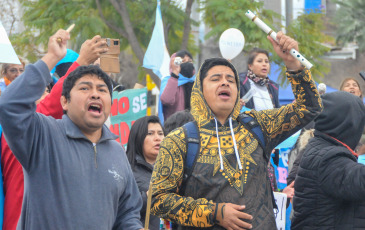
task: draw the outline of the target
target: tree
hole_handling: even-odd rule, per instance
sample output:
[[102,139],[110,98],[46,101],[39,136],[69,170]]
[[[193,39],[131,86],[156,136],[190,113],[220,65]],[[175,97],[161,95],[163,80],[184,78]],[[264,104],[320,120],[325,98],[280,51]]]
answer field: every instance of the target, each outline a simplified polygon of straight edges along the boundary
[[357,42],[360,51],[365,51],[365,23],[364,19],[365,15],[365,0],[348,0],[344,1],[340,0],[331,0],[335,3],[339,4],[340,8],[337,10],[335,19],[337,27],[337,33],[336,40],[340,45],[344,45],[350,42]]
[[[133,54],[136,63],[141,66],[146,49],[151,37],[155,17],[156,1],[135,0],[33,0],[20,0],[24,8],[24,15],[23,20],[27,30],[23,33],[12,36],[12,40],[15,50],[19,53],[30,50],[39,50],[47,43],[49,35],[61,28],[66,28],[74,22],[76,26],[71,35],[74,50],[78,50],[84,40],[92,37],[96,34],[100,34],[104,37],[122,38],[121,43],[122,50]],[[232,27],[240,29],[244,33],[246,40],[246,50],[256,46],[266,49],[271,50],[271,45],[262,31],[243,14],[248,9],[254,12],[259,12],[259,17],[274,29],[281,28],[279,15],[270,10],[263,9],[263,2],[242,0],[223,1],[219,0],[200,0],[201,7],[200,11],[204,12],[204,22],[212,29],[206,36],[218,39],[220,34],[225,30]],[[179,6],[178,1],[166,0],[161,0],[161,8],[164,24],[166,45],[171,53],[181,49],[187,49],[194,54],[199,51],[194,44],[193,37],[190,32],[192,23],[198,24],[190,19],[191,9],[194,0],[187,0],[185,12]],[[301,53],[309,59],[316,66],[312,70],[316,78],[322,76],[329,70],[322,64],[326,64],[320,57],[328,50],[320,44],[328,37],[321,32],[322,22],[319,14],[309,14],[301,17],[287,29],[287,33],[297,39],[301,44]],[[154,82],[159,85],[160,80],[153,73],[140,67],[139,76],[144,76],[146,70],[150,73]],[[34,59],[42,52],[29,52],[28,56]],[[275,62],[283,65],[277,57],[273,56]]]
[[[273,11],[264,9],[263,2],[255,1],[238,0],[232,1],[208,0],[201,0],[202,6],[201,10],[205,12],[204,20],[212,29],[207,35],[207,37],[214,37],[218,39],[220,34],[225,30],[229,28],[236,28],[240,30],[244,33],[246,43],[244,50],[249,51],[254,47],[258,47],[269,50],[273,53],[272,47],[270,43],[267,39],[267,35],[255,24],[245,16],[246,9],[258,13],[259,18],[267,24],[276,32],[282,27],[281,23],[281,16]],[[300,51],[314,66],[311,70],[314,77],[317,80],[323,76],[323,74],[329,72],[329,63],[321,58],[329,49],[320,44],[332,39],[332,38],[322,33],[323,27],[323,22],[322,20],[323,14],[319,13],[311,13],[302,15],[290,25],[286,29],[286,34],[297,40],[300,44]],[[286,80],[284,72],[285,68],[284,64],[275,54],[271,58],[273,61],[281,66],[281,83],[284,84]]]
[[[156,1],[134,0],[110,0],[106,1],[96,0],[38,0],[34,1],[20,0],[25,10],[23,20],[27,30],[24,34],[20,34],[13,36],[14,46],[17,52],[20,53],[25,50],[30,50],[34,51],[36,47],[44,47],[48,40],[48,37],[60,28],[67,28],[70,24],[74,23],[77,25],[71,34],[71,39],[75,41],[72,48],[78,50],[83,41],[92,37],[96,34],[100,34],[104,37],[116,38],[121,37],[121,46],[122,50],[131,50],[140,66],[142,65],[144,54],[152,34],[155,16]],[[169,51],[178,51],[182,42],[182,36],[184,29],[185,12],[181,9],[175,1],[167,0],[162,0],[161,10],[166,26],[167,41],[169,41]],[[189,44],[189,36],[185,35],[184,40],[185,47],[192,51],[196,51],[191,41]],[[150,71],[147,70],[150,74],[155,82],[159,85],[160,79]],[[34,60],[38,53],[36,52],[30,52],[27,56]],[[144,75],[144,70],[140,69],[141,75]],[[191,23],[186,23],[189,28]]]
[[0,20],[7,31],[9,36],[13,33],[15,32],[15,28],[18,23],[20,22],[20,18],[18,16],[18,11],[16,6],[16,2],[9,0],[3,0],[1,5],[0,8]]

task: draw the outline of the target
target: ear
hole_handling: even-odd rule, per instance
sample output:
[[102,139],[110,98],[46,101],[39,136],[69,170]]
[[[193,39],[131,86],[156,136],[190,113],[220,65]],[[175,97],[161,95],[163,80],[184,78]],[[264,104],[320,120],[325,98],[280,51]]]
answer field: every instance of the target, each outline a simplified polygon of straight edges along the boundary
[[248,70],[252,70],[252,64],[248,64]]
[[68,109],[68,102],[66,98],[64,97],[66,96],[61,96],[60,100],[61,104],[62,107],[64,111],[67,111]]

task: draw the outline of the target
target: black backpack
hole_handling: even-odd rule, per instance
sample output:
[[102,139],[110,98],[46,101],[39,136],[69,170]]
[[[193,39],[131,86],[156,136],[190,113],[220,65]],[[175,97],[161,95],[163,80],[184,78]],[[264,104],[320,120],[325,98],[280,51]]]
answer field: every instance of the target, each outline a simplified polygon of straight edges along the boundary
[[[184,172],[182,185],[181,185],[179,194],[183,196],[185,191],[187,182],[191,175],[195,166],[200,146],[199,134],[197,125],[195,121],[191,122],[187,123],[183,126],[183,128],[185,134],[185,138],[187,145],[187,152],[185,161],[184,166]],[[242,113],[238,117],[238,121],[247,128],[258,141],[261,147],[265,150],[265,139],[262,131],[257,121],[250,116]],[[274,196],[272,189],[271,188],[273,208],[278,209]],[[264,156],[268,161],[266,154]]]

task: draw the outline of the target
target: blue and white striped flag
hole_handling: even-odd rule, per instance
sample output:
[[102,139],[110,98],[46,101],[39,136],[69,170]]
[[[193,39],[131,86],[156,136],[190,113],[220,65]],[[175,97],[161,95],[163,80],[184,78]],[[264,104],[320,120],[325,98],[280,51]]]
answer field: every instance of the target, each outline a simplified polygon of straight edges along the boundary
[[152,35],[151,39],[144,57],[143,63],[143,67],[153,70],[154,73],[162,79],[170,75],[169,70],[170,57],[165,43],[163,24],[162,19],[160,7],[160,0],[157,0],[156,16],[154,29]]
[[5,30],[0,20],[0,51],[1,49],[0,56],[0,63],[20,64],[22,64],[21,63],[14,50],[9,39]]

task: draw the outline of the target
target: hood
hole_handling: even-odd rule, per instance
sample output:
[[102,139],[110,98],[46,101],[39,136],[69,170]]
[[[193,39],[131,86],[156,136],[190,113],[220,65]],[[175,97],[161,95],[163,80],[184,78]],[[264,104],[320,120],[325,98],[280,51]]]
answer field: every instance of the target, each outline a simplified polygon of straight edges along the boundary
[[361,137],[365,124],[365,107],[363,103],[360,98],[346,92],[340,91],[322,95],[323,110],[321,114],[315,119],[315,129],[318,130],[335,138],[349,146],[351,149],[355,149]]
[[311,138],[314,137],[314,129],[305,130],[305,128],[303,132],[300,136],[298,141],[298,145],[299,151],[302,151],[306,146]]
[[236,120],[240,112],[239,95],[240,95],[239,88],[239,80],[237,72],[234,66],[227,60],[223,58],[211,58],[205,60],[201,66],[197,75],[196,80],[193,86],[191,97],[191,112],[199,127],[201,127],[213,120],[214,120],[214,115],[203,96],[202,82],[201,75],[207,72],[207,68],[210,69],[214,66],[221,65],[228,66],[233,70],[236,80],[237,84],[238,96],[234,107],[231,113],[232,120]]

